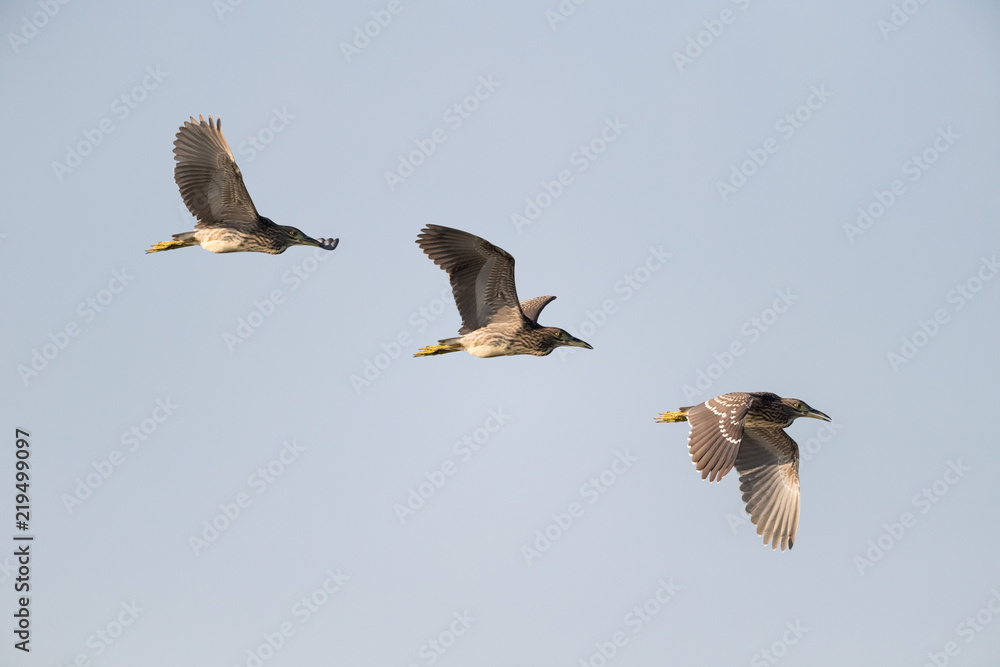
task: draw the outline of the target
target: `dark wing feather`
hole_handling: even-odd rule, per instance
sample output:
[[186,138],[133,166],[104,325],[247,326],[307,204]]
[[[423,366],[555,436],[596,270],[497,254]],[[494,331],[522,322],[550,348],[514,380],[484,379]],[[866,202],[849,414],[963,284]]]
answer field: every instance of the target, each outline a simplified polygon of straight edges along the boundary
[[688,444],[690,453],[697,470],[701,471],[703,479],[707,477],[710,481],[720,480],[734,465],[744,432],[744,418],[754,398],[748,393],[729,393],[711,399],[699,405],[684,409],[691,424],[691,431]]
[[430,259],[448,273],[454,295],[463,323],[460,333],[465,334],[497,321],[524,319],[517,297],[514,280],[514,258],[504,250],[470,233],[437,225],[427,225],[418,236],[417,243]]
[[770,543],[773,549],[792,548],[796,536],[799,517],[800,491],[798,472],[799,459],[798,448],[794,440],[780,427],[751,427],[744,430],[743,440],[735,465],[740,474],[740,486],[752,523],[757,526],[758,535],[762,535],[765,544]]
[[175,179],[187,209],[199,220],[195,228],[228,227],[241,224],[258,226],[260,218],[244,184],[240,170],[235,161],[221,130],[221,119],[213,120],[211,114],[207,122],[202,116],[198,122],[192,118],[179,129],[174,143],[175,167]]
[[520,307],[525,317],[532,322],[537,324],[538,317],[543,308],[549,303],[557,297],[554,296],[541,296],[520,302]]

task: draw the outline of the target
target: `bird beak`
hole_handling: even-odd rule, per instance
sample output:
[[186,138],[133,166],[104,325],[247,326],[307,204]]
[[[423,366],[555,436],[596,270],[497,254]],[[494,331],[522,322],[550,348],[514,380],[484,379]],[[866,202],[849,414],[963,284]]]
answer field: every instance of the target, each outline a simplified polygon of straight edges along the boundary
[[568,346],[579,347],[587,349],[594,349],[591,345],[582,340],[578,339],[574,337],[570,337],[570,339],[564,343]]
[[325,247],[321,239],[319,240],[306,236],[300,241],[300,245],[306,245],[318,247],[322,248]]
[[802,415],[805,417],[814,418],[830,422],[832,422],[831,418],[823,412],[810,408],[809,411]]

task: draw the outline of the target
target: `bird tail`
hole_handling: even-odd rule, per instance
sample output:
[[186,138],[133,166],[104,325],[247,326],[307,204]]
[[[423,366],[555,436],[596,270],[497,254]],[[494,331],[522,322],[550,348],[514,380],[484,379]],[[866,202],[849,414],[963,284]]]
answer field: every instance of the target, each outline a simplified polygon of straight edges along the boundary
[[665,412],[660,414],[656,419],[656,423],[662,423],[683,422],[688,421],[687,412],[686,408],[680,411],[674,412]]
[[430,356],[459,351],[463,349],[463,345],[459,342],[461,338],[451,338],[440,340],[438,345],[426,346],[413,355],[416,357]]
[[185,247],[195,245],[199,245],[199,241],[195,237],[196,232],[186,232],[178,234],[174,234],[172,240],[157,243],[145,252],[150,253]]

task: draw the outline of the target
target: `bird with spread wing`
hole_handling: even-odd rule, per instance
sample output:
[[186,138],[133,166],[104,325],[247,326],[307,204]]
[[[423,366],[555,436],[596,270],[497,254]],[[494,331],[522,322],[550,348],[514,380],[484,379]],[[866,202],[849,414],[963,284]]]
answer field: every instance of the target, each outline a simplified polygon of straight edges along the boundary
[[439,344],[422,348],[414,356],[429,356],[464,350],[478,357],[491,357],[524,354],[545,356],[561,345],[593,349],[589,344],[556,327],[544,327],[537,323],[540,312],[556,296],[543,296],[519,302],[514,283],[514,258],[504,250],[473,234],[439,225],[427,225],[419,234],[416,242],[432,261],[448,273],[454,296],[463,324],[457,337],[440,340]]
[[830,417],[797,399],[783,398],[769,392],[739,392],[720,395],[701,404],[661,414],[656,422],[691,422],[691,430],[688,441],[691,459],[704,478],[717,482],[735,466],[739,473],[740,487],[747,511],[764,543],[783,550],[792,547],[796,536],[800,510],[799,467],[799,451],[796,442],[783,431],[797,418],[806,417],[830,421]]
[[198,245],[214,253],[243,252],[257,252],[280,254],[293,245],[305,245],[334,250],[340,239],[313,239],[294,227],[275,224],[272,220],[259,215],[244,184],[241,172],[221,130],[221,119],[213,119],[211,114],[207,122],[201,115],[199,122],[190,117],[178,131],[174,144],[175,180],[187,209],[198,219],[194,231],[174,234],[172,240],[157,243],[145,252],[150,253]]

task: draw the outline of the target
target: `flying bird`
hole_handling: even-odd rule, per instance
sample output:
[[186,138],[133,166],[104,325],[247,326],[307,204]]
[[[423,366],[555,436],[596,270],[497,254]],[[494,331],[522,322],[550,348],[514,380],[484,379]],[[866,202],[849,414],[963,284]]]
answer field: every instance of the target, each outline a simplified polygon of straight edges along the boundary
[[418,236],[416,242],[432,261],[448,273],[454,296],[463,324],[457,337],[440,340],[438,345],[424,347],[413,356],[428,356],[464,350],[478,357],[490,357],[523,354],[542,356],[550,354],[556,347],[569,346],[593,349],[590,345],[559,328],[540,326],[537,321],[541,311],[556,296],[543,296],[519,302],[515,288],[514,259],[509,253],[479,237],[463,231],[438,225],[427,225]]
[[187,209],[198,219],[194,231],[174,234],[172,240],[157,243],[145,252],[150,253],[197,245],[215,253],[242,252],[261,252],[278,255],[293,245],[305,245],[334,250],[340,239],[311,238],[294,227],[275,224],[272,220],[259,215],[244,184],[241,172],[221,131],[221,119],[213,119],[211,114],[207,122],[201,115],[197,123],[192,116],[179,130],[174,143],[175,179]]
[[797,418],[807,417],[830,421],[830,417],[797,399],[782,398],[770,392],[725,393],[698,405],[660,414],[656,422],[675,422],[690,421],[691,427],[688,443],[692,460],[704,479],[717,482],[735,466],[738,471],[743,500],[759,535],[775,549],[791,548],[795,540],[799,518],[800,498],[798,469],[799,465],[799,451],[796,442],[783,431]]

